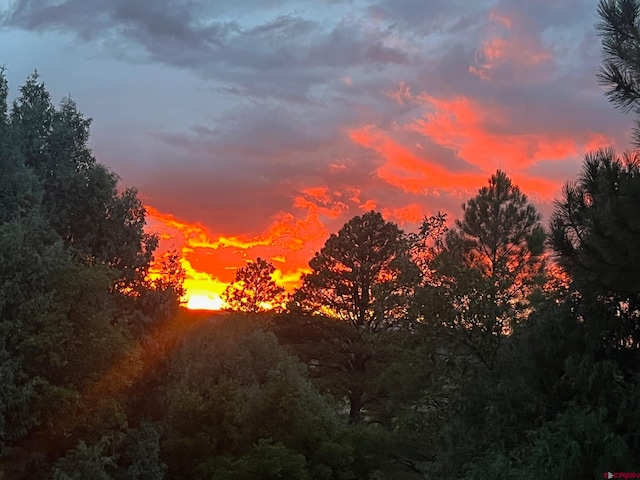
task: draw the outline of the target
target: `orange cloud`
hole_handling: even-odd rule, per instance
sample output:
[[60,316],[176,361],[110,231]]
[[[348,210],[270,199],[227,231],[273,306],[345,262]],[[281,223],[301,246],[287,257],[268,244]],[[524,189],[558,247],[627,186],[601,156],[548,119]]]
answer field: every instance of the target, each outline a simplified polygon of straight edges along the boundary
[[349,200],[355,203],[359,204],[360,202],[360,197],[361,191],[359,188],[355,187],[346,187],[346,192],[349,196]]
[[[348,133],[353,142],[375,151],[386,161],[377,171],[378,176],[391,184],[412,193],[425,194],[437,194],[443,191],[463,193],[478,187],[497,169],[503,169],[514,179],[522,179],[521,186],[548,200],[560,190],[560,181],[537,179],[531,175],[531,168],[542,163],[582,158],[586,152],[611,144],[612,140],[600,133],[588,132],[575,133],[551,127],[537,126],[532,130],[514,120],[514,112],[493,102],[482,101],[461,95],[448,98],[438,98],[427,93],[413,95],[402,82],[393,96],[421,107],[422,111],[418,117],[385,130],[369,125],[351,129]],[[483,173],[476,174],[451,172],[430,157],[429,150],[425,145],[437,146],[452,152],[459,158]],[[426,140],[415,142],[415,136],[406,141],[407,134],[419,134]],[[510,25],[506,17],[501,20],[501,24]]]
[[343,202],[332,197],[340,197],[343,195],[339,192],[329,192],[327,187],[309,187],[302,190],[302,195],[296,196],[294,200],[294,207],[308,210],[315,214],[325,216],[334,219],[338,218],[350,209],[344,202]]
[[377,206],[376,202],[372,200],[368,200],[362,204],[358,205],[360,206],[358,207],[364,211],[367,211],[376,210]]
[[580,154],[579,139],[572,138],[564,132],[509,132],[516,127],[510,125],[508,117],[500,108],[463,97],[455,97],[449,100],[439,99],[425,94],[420,97],[426,106],[431,106],[432,110],[423,117],[405,126],[406,129],[415,131],[427,137],[438,145],[456,151],[460,158],[489,172],[497,166],[504,168],[512,165],[518,168],[524,168],[542,160],[566,158]]
[[426,214],[425,206],[414,203],[402,207],[385,209],[381,212],[385,218],[387,218],[397,222],[401,225],[407,224],[415,224],[422,221]]
[[[433,110],[424,116],[390,131],[384,131],[372,125],[368,125],[349,131],[350,140],[364,147],[375,151],[386,161],[377,171],[377,175],[388,183],[410,193],[438,195],[442,192],[459,197],[471,196],[497,168],[505,170],[522,189],[540,199],[550,200],[558,193],[563,180],[556,181],[532,176],[527,170],[537,163],[583,157],[585,152],[612,143],[605,135],[588,132],[574,138],[565,132],[523,133],[510,133],[505,114],[499,110],[486,107],[469,98],[457,97],[446,101],[422,94],[419,101],[432,105]],[[481,173],[452,172],[437,164],[428,154],[424,148],[412,148],[414,144],[406,145],[395,137],[403,131],[413,131],[425,136],[434,144],[456,152],[457,156],[480,169]],[[488,125],[504,127],[496,129],[496,134],[489,130]]]
[[457,190],[461,188],[467,188],[478,185],[479,175],[463,174],[454,174],[422,157],[415,154],[407,147],[394,140],[389,133],[383,131],[372,125],[368,125],[360,128],[351,130],[348,135],[354,142],[366,148],[372,149],[382,156],[386,161],[377,171],[377,175],[392,185],[399,187],[408,192],[423,194],[430,188],[434,188],[446,190]]

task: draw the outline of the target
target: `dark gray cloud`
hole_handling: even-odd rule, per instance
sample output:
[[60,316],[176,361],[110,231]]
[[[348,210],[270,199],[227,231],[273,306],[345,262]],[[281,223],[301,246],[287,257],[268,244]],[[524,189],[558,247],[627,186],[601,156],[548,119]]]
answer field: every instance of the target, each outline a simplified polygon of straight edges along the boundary
[[[4,15],[4,25],[39,32],[48,30],[67,33],[74,32],[85,42],[109,42],[114,54],[137,63],[144,59],[131,53],[137,51],[150,61],[191,70],[205,78],[217,80],[219,90],[257,98],[270,98],[286,102],[318,102],[318,96],[313,89],[322,88],[341,70],[345,72],[358,69],[368,74],[399,65],[408,65],[417,59],[397,41],[393,24],[374,26],[360,15],[366,13],[346,4],[341,9],[342,15],[329,23],[319,19],[314,12],[291,6],[291,10],[274,10],[261,4],[251,5],[243,3],[236,5],[237,19],[229,15],[229,11],[203,1],[147,0],[132,1],[126,0],[69,0],[61,2],[18,0]],[[287,7],[286,2],[280,2],[281,9]]]
[[416,33],[424,35],[435,32],[445,33],[451,30],[457,31],[468,28],[473,25],[481,22],[482,14],[486,13],[493,3],[491,0],[479,0],[472,2],[461,0],[431,0],[427,2],[420,0],[382,0],[378,2],[373,2],[370,8],[374,14],[381,15],[393,22],[415,29]]
[[[304,18],[300,12],[270,15],[268,8],[263,12],[257,9],[251,22],[242,22],[225,18],[214,8],[206,9],[207,2],[164,0],[137,0],[133,2],[126,0],[68,0],[61,2],[42,0],[18,0],[4,15],[4,24],[32,30],[52,29],[76,32],[84,36],[100,37],[110,31],[115,31],[130,41],[136,42],[150,53],[154,59],[172,64],[202,68],[202,63],[213,65],[219,64],[257,70],[276,70],[286,68],[306,68],[346,66],[357,64],[383,64],[406,63],[406,55],[399,49],[383,44],[387,33],[383,30],[365,31],[364,26],[345,21],[339,22],[327,32],[311,18]],[[246,13],[253,10],[247,5]]]

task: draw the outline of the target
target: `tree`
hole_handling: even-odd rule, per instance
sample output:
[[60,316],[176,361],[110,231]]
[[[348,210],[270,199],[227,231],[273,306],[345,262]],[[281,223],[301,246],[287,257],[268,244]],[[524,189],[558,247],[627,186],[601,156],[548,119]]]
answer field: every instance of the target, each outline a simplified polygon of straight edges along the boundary
[[[638,54],[640,47],[640,3],[636,0],[601,0],[598,7],[598,14],[601,20],[596,26],[602,40],[603,54],[603,64],[598,75],[601,84],[607,88],[606,95],[615,106],[625,112],[633,111],[640,114],[640,58]],[[635,143],[640,147],[640,123],[637,123],[635,131]]]
[[42,189],[38,182],[36,177],[24,163],[23,158],[16,145],[17,141],[7,112],[8,84],[4,74],[4,70],[0,67],[0,225],[16,220],[28,213],[38,209],[42,199]]
[[163,420],[162,459],[168,466],[168,477],[178,479],[205,478],[228,479],[261,478],[310,478],[309,472],[316,472],[312,478],[355,478],[346,475],[352,455],[342,427],[326,398],[313,387],[306,377],[304,367],[281,347],[273,334],[261,330],[245,315],[234,315],[221,323],[203,322],[183,338],[177,351],[172,354],[170,382],[165,387],[167,412]]
[[418,233],[410,234],[411,255],[415,262],[418,266],[426,280],[430,281],[434,272],[431,271],[431,262],[445,249],[445,238],[449,229],[447,225],[447,214],[439,211],[436,214],[428,217],[425,216],[421,225]]
[[[543,270],[543,250],[545,234],[540,224],[540,215],[519,188],[513,184],[504,172],[498,170],[489,180],[489,185],[481,188],[476,196],[463,204],[463,216],[450,231],[438,230],[444,237],[444,244],[431,263],[431,269],[436,275],[427,280],[423,301],[425,316],[430,321],[440,323],[491,369],[502,335],[510,332],[515,321],[526,313],[527,299]],[[428,224],[422,230],[429,232]]]
[[[9,119],[9,124],[16,152],[25,166],[31,170],[42,190],[40,209],[47,223],[53,228],[76,257],[85,263],[106,264],[120,272],[114,282],[118,290],[125,291],[145,279],[158,240],[156,236],[144,232],[145,211],[134,188],[118,192],[118,176],[95,160],[88,145],[91,119],[86,119],[70,98],[63,99],[58,110],[54,107],[49,94],[38,74],[34,72],[20,89],[21,94],[13,103]],[[0,86],[0,98],[3,90]]]
[[495,369],[481,378],[477,385],[462,385],[465,392],[464,406],[461,410],[465,418],[463,432],[476,443],[475,452],[468,453],[467,476],[457,475],[468,479],[500,478],[539,478],[550,476],[557,478],[576,479],[601,477],[603,471],[636,471],[639,445],[637,439],[639,377],[635,367],[631,375],[625,375],[619,365],[604,356],[596,344],[590,341],[580,299],[574,293],[561,304],[553,298],[541,299],[527,321],[517,326],[514,334],[508,338],[499,353]]
[[349,421],[354,424],[362,421],[364,408],[384,399],[386,395],[380,373],[389,360],[388,348],[395,338],[394,332],[402,330],[409,316],[413,291],[419,280],[419,270],[409,257],[408,240],[395,223],[385,221],[380,213],[372,211],[361,216],[354,217],[341,228],[337,234],[332,234],[321,249],[310,262],[311,272],[303,277],[303,283],[295,294],[291,307],[292,312],[300,311],[302,320],[310,324],[308,330],[319,336],[314,367],[326,378],[325,387],[339,398],[346,398],[349,404]]
[[[618,157],[611,148],[587,155],[579,181],[565,186],[562,200],[557,204],[552,221],[552,244],[562,263],[573,277],[575,286],[592,311],[588,320],[592,337],[608,345],[604,348],[616,350],[625,357],[640,345],[638,313],[640,309],[640,287],[637,276],[640,254],[636,247],[640,229],[637,218],[640,195],[640,162],[636,153]],[[599,75],[600,82],[607,88],[606,95],[613,104],[624,112],[640,113],[640,5],[637,0],[601,0],[598,7],[599,22],[596,27],[602,40],[603,62]],[[640,147],[640,119],[636,119],[635,145]]]
[[[144,326],[157,318],[145,314],[145,301],[156,294],[173,309],[182,285],[175,282],[180,272],[167,263],[167,273],[175,273],[164,282],[151,283],[145,280],[157,238],[144,232],[145,211],[134,189],[118,190],[118,176],[94,160],[87,143],[90,123],[68,98],[56,110],[45,87],[36,74],[30,76],[8,114],[8,84],[0,68],[0,364],[0,389],[7,394],[0,395],[0,468],[13,478],[43,478],[57,458],[74,445],[95,446],[100,437],[118,436],[127,420],[121,390],[132,382],[140,367],[138,337],[133,334],[132,319]],[[102,469],[99,447],[78,448],[74,455],[81,459],[96,454],[95,468]]]
[[39,178],[45,178],[52,175],[55,167],[48,158],[47,149],[47,140],[52,131],[55,108],[52,103],[50,95],[43,82],[39,81],[39,76],[36,72],[30,76],[20,90],[21,95],[13,101],[10,117],[10,124],[15,133],[14,138],[27,166],[31,167]]
[[271,310],[280,311],[284,302],[284,288],[277,285],[273,279],[275,268],[272,263],[258,257],[255,262],[251,262],[236,271],[234,282],[227,287],[223,293],[222,297],[231,310],[255,313]]
[[[489,279],[497,294],[506,294],[509,299],[523,298],[529,291],[532,279],[540,272],[545,234],[540,223],[541,216],[518,187],[514,185],[504,172],[498,171],[490,178],[488,187],[483,187],[476,196],[463,205],[464,214],[462,220],[455,221],[458,231],[467,248],[467,264],[476,269],[485,277]],[[496,297],[496,305],[501,300]]]
[[557,202],[551,221],[551,241],[561,264],[582,287],[590,286],[598,294],[607,294],[614,291],[626,295],[640,294],[640,279],[638,275],[640,268],[640,218],[640,156],[633,154],[619,157],[612,148],[600,150],[586,156],[582,172],[577,182],[566,184],[563,190],[563,198]]
[[5,133],[8,125],[7,109],[8,89],[8,83],[6,79],[4,66],[0,66],[0,131],[3,135]]
[[365,329],[373,332],[397,325],[398,320],[406,318],[411,294],[418,278],[418,269],[408,256],[408,244],[402,231],[394,223],[385,221],[380,213],[372,211],[361,216],[355,216],[341,228],[339,232],[330,236],[321,250],[317,252],[309,263],[312,272],[303,277],[303,283],[295,298],[299,305],[307,312],[321,312],[345,321],[358,330]]
[[164,253],[160,259],[155,261],[150,270],[150,274],[140,286],[139,295],[136,299],[138,303],[138,308],[145,313],[147,317],[154,319],[158,325],[176,316],[185,293],[184,282],[186,275],[184,268],[181,263],[181,255],[176,249]]
[[605,149],[586,156],[582,172],[577,182],[565,184],[563,198],[557,202],[551,223],[551,242],[560,263],[573,279],[574,286],[580,293],[584,301],[590,303],[593,308],[601,307],[612,311],[589,315],[594,337],[606,339],[621,348],[640,346],[640,322],[637,317],[640,310],[640,247],[640,158],[636,153],[618,157],[612,149]]

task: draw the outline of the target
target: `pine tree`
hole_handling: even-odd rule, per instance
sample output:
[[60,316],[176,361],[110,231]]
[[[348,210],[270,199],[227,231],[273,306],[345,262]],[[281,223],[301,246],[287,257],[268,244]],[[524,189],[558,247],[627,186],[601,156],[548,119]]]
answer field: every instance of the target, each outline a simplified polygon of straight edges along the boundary
[[394,223],[385,221],[380,213],[372,211],[361,216],[354,217],[341,228],[337,234],[332,234],[323,247],[308,263],[313,272],[303,277],[303,284],[296,294],[296,299],[305,310],[319,312],[344,320],[357,329],[375,331],[395,326],[399,320],[406,318],[410,297],[418,277],[417,266],[409,259],[408,244],[403,233]]
[[[598,75],[600,82],[606,89],[606,95],[615,106],[625,112],[631,112],[640,113],[640,57],[638,53],[640,49],[640,2],[636,0],[601,0],[598,7],[598,14],[601,20],[596,26],[602,40],[603,54],[603,64]],[[640,146],[640,123],[637,123],[635,131],[635,143]]]
[[456,221],[456,227],[446,232],[443,248],[430,264],[432,274],[423,293],[424,316],[428,321],[441,324],[474,355],[491,369],[502,335],[509,333],[514,325],[527,311],[528,298],[541,275],[544,265],[542,256],[545,235],[540,223],[540,215],[519,188],[513,184],[504,172],[498,171],[489,180],[489,184],[479,190],[478,194],[463,205],[463,219]]
[[640,346],[640,323],[637,318],[640,311],[640,234],[640,157],[630,154],[619,158],[612,149],[605,149],[586,156],[581,176],[576,183],[569,183],[565,186],[562,199],[557,202],[551,224],[551,240],[559,261],[573,279],[574,285],[586,301],[602,306],[606,304],[615,310],[610,315],[596,315],[592,321],[596,322],[594,335],[602,337],[603,333],[609,340],[622,345]]
[[272,263],[258,257],[255,262],[251,262],[236,271],[234,282],[227,287],[223,294],[223,299],[228,305],[230,310],[254,313],[263,312],[269,310],[280,311],[284,302],[284,288],[276,284],[273,278],[275,268]]

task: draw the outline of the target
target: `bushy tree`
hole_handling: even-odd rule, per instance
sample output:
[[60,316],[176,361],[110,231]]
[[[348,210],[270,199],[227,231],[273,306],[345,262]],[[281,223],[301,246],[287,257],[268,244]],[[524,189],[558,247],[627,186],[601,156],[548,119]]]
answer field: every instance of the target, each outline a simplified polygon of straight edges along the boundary
[[315,254],[309,264],[312,271],[303,277],[303,282],[295,298],[304,311],[322,313],[346,321],[356,329],[374,332],[397,325],[398,321],[406,318],[411,295],[418,276],[417,268],[408,255],[408,244],[402,231],[394,223],[385,221],[380,213],[372,211],[361,216],[355,216],[341,228],[337,234],[332,234],[320,251]]
[[20,95],[13,103],[9,117],[9,121],[16,152],[38,180],[43,192],[40,208],[46,220],[76,257],[86,263],[106,264],[120,273],[115,281],[118,288],[124,290],[145,279],[157,241],[156,237],[145,232],[145,211],[134,189],[127,189],[120,193],[117,188],[118,176],[95,160],[88,145],[91,120],[85,118],[70,98],[64,98],[57,110],[53,104],[45,85],[35,72],[20,89]]
[[56,462],[52,470],[52,479],[57,480],[86,480],[93,479],[116,480],[163,480],[166,466],[159,462],[159,435],[153,424],[144,421],[139,428],[127,429],[125,433],[108,436],[103,436],[97,441],[91,444],[81,441]]
[[409,256],[409,241],[395,223],[385,221],[380,213],[373,211],[351,219],[336,234],[332,234],[309,264],[312,271],[303,277],[302,285],[295,294],[291,307],[299,322],[305,323],[307,332],[318,340],[314,359],[316,372],[323,377],[323,386],[340,399],[344,398],[348,401],[349,420],[353,425],[363,420],[363,410],[372,407],[387,397],[381,376],[397,333],[409,330],[411,299],[419,277],[418,269]]
[[227,303],[229,310],[254,313],[263,312],[268,310],[281,311],[284,301],[284,288],[276,284],[273,278],[275,268],[272,263],[258,257],[255,262],[250,262],[245,266],[237,270],[233,283],[228,286],[223,293],[222,298]]
[[176,479],[207,478],[346,478],[352,458],[348,443],[343,441],[340,424],[330,406],[304,376],[304,367],[279,346],[273,334],[260,330],[250,318],[237,315],[218,325],[208,322],[201,325],[186,338],[173,359],[171,381],[167,387],[165,423],[162,460],[167,463],[169,476]]
[[175,309],[182,286],[167,276],[167,283],[150,284],[146,278],[157,239],[144,231],[146,213],[134,189],[118,191],[118,177],[94,159],[88,146],[90,120],[86,120],[69,98],[55,108],[47,90],[36,74],[29,77],[10,109],[7,104],[8,88],[4,72],[0,70],[0,359],[0,389],[6,393],[0,396],[0,468],[14,478],[47,478],[52,463],[62,456],[70,460],[60,463],[56,475],[74,475],[86,467],[98,476],[103,471],[113,473],[101,454],[100,438],[114,438],[127,423],[123,394],[141,367],[138,344],[142,337],[132,324],[147,325],[159,318],[159,308],[149,308],[151,294],[159,294]]
[[181,256],[177,250],[171,250],[163,254],[160,258],[156,259],[150,270],[150,274],[136,289],[138,295],[133,302],[139,311],[158,325],[162,325],[177,315],[185,294],[184,283],[186,274],[181,262]]

